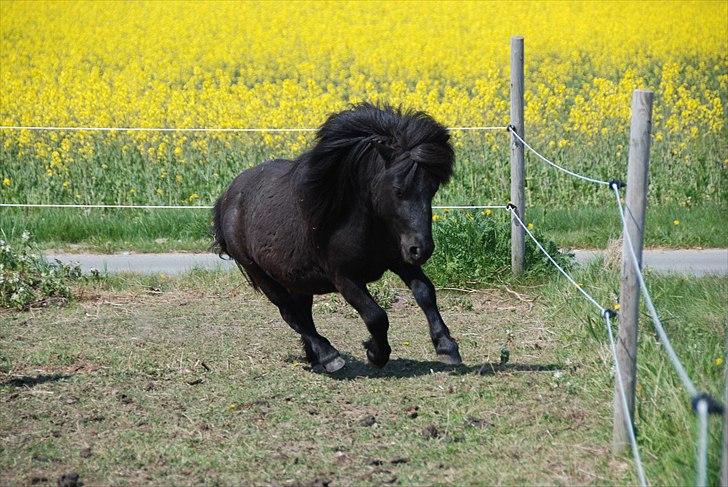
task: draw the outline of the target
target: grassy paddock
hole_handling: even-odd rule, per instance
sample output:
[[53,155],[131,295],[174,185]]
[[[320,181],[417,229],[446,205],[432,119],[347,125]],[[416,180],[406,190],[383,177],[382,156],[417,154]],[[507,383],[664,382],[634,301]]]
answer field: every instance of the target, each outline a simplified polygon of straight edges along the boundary
[[[9,241],[18,240],[23,231],[29,231],[41,247],[46,249],[87,250],[106,252],[129,250],[144,252],[183,251],[205,251],[210,246],[207,231],[210,221],[210,212],[206,210],[90,210],[68,209],[24,209],[2,208],[0,212],[0,229]],[[645,242],[646,246],[671,247],[722,247],[728,245],[728,228],[724,224],[728,209],[724,205],[707,204],[692,208],[670,206],[648,208]],[[602,207],[580,207],[556,209],[534,207],[528,209],[528,220],[561,247],[584,248],[604,248],[610,240],[618,237],[620,233],[616,210],[608,204]],[[491,218],[502,221],[506,217],[504,210],[495,210]],[[445,226],[446,220],[435,222],[435,226]]]
[[[520,301],[501,289],[470,294],[440,293],[445,318],[459,338],[467,364],[453,369],[434,362],[424,320],[407,292],[388,286],[376,287],[380,301],[389,296],[393,361],[381,372],[366,367],[361,341],[367,335],[364,325],[339,298],[317,298],[315,312],[320,330],[342,350],[348,365],[336,376],[323,375],[304,366],[297,341],[265,298],[250,292],[238,275],[200,273],[169,281],[158,277],[118,279],[78,289],[83,298],[71,308],[5,315],[2,321],[2,348],[9,371],[0,378],[0,390],[6,406],[0,413],[4,442],[0,464],[6,482],[32,483],[34,478],[52,481],[63,472],[76,471],[85,482],[117,485],[162,482],[178,484],[281,484],[322,485],[326,481],[347,485],[474,483],[489,479],[494,483],[530,484],[540,480],[552,483],[623,482],[632,477],[624,461],[608,461],[607,405],[593,397],[575,395],[580,379],[559,349],[558,342],[529,302]],[[500,348],[505,345],[511,348],[511,362],[500,366]]]
[[[338,375],[327,376],[305,366],[294,335],[281,321],[274,307],[261,296],[253,293],[235,273],[198,272],[176,278],[120,276],[76,286],[77,303],[67,308],[1,313],[0,342],[2,354],[0,426],[4,443],[0,458],[3,481],[13,483],[52,483],[59,475],[75,470],[86,483],[131,484],[165,482],[180,484],[283,483],[361,485],[443,483],[635,483],[629,457],[610,458],[612,381],[605,334],[596,316],[561,279],[540,284],[500,286],[472,293],[439,292],[443,315],[461,344],[466,365],[450,368],[434,361],[423,318],[407,291],[389,277],[373,287],[373,294],[390,310],[393,359],[381,372],[367,367],[360,343],[367,333],[356,314],[337,296],[317,297],[313,310],[321,331],[343,352],[348,364]],[[694,421],[675,377],[645,323],[639,343],[638,436],[649,478],[652,484],[691,484],[694,480]],[[715,394],[722,389],[721,369],[712,361],[726,352],[721,348],[725,324],[727,279],[650,278],[655,298],[678,351],[698,385]],[[606,304],[613,300],[618,280],[595,265],[576,276]],[[719,424],[715,419],[711,421],[710,480],[715,482],[719,461]],[[500,365],[501,347],[510,349],[510,363]]]
[[[637,415],[636,424],[647,475],[653,485],[693,485],[695,481],[697,423],[690,406],[690,400],[668,360],[647,314],[643,308],[638,347]],[[725,334],[728,327],[728,306],[725,301],[728,290],[728,278],[691,278],[651,274],[646,277],[653,300],[673,345],[698,389],[721,399],[724,385],[723,363],[726,359]],[[538,288],[536,295],[546,304],[545,319],[550,323],[563,323],[562,343],[570,345],[563,352],[581,357],[584,374],[589,377],[579,394],[594,395],[610,401],[614,385],[609,363],[608,339],[604,323],[569,283],[560,278]],[[611,306],[617,301],[619,293],[619,273],[613,269],[605,269],[601,263],[595,263],[575,274],[576,279],[604,305]],[[717,484],[720,461],[722,421],[713,417],[710,422],[709,484]]]

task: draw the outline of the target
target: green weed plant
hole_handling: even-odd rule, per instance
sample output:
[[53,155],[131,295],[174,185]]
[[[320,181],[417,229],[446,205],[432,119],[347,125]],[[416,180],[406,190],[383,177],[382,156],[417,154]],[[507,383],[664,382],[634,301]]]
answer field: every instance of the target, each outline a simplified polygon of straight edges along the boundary
[[24,233],[19,244],[12,245],[0,239],[0,307],[22,309],[54,303],[64,303],[71,299],[72,295],[69,285],[71,281],[81,278],[81,272],[79,267],[64,264],[58,261],[52,263],[45,260],[37,251],[32,242],[30,234]]

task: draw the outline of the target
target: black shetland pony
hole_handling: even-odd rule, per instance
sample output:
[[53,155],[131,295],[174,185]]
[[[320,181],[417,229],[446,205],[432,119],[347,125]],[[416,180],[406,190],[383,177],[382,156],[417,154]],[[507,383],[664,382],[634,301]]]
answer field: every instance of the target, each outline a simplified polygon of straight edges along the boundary
[[235,260],[254,288],[259,289],[278,307],[283,318],[301,337],[307,359],[313,364],[320,364],[330,373],[344,367],[344,361],[328,340],[317,332],[312,316],[312,295],[338,291],[361,316],[372,336],[364,345],[369,363],[380,368],[386,364],[392,351],[387,340],[388,316],[367,291],[366,284],[380,278],[387,269],[396,273],[410,289],[429,322],[431,340],[440,359],[451,364],[461,364],[459,350],[438,310],[434,287],[421,268],[433,252],[431,201],[438,188],[449,180],[453,168],[454,156],[447,129],[425,113],[362,104],[330,116],[318,131],[314,148],[294,160],[272,160],[241,172],[215,204],[213,231],[217,250]]

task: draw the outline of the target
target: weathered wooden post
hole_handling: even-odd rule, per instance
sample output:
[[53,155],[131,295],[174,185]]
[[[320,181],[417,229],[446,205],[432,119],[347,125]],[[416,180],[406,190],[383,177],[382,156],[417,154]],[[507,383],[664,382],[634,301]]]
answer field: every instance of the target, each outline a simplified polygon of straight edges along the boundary
[[[513,36],[511,40],[510,65],[510,110],[511,130],[515,130],[521,138],[525,140],[524,125],[524,40],[522,36]],[[511,203],[516,206],[516,211],[521,221],[525,222],[525,205],[524,182],[525,175],[524,164],[524,145],[511,134],[510,160],[511,176]],[[511,262],[513,275],[519,275],[524,271],[525,241],[525,235],[524,230],[516,220],[512,218],[511,247]]]
[[[615,381],[613,437],[613,451],[618,454],[629,444],[628,425],[629,417],[634,418],[637,343],[640,295],[640,287],[628,245],[628,239],[623,235],[619,323],[618,340],[616,345],[617,357],[621,372],[629,411],[625,412],[620,398],[619,381]],[[635,90],[632,99],[632,115],[630,132],[628,166],[625,206],[626,231],[630,237],[640,268],[642,267],[642,257],[644,226],[647,197],[653,92],[645,90]]]
[[[728,487],[728,410],[725,410],[723,416],[723,434],[722,457],[722,462],[720,482],[719,485],[722,487]],[[724,390],[724,407],[728,409],[728,360],[725,360],[724,369],[724,377],[725,381]],[[725,359],[728,359],[728,330],[727,330],[725,339],[726,343],[726,352],[724,353]]]

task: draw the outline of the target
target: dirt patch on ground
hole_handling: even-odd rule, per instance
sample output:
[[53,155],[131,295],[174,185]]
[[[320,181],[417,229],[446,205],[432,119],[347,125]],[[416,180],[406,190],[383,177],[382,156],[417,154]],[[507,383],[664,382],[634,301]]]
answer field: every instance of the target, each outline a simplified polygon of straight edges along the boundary
[[0,343],[10,371],[0,374],[0,441],[0,470],[4,483],[51,484],[70,471],[86,484],[196,484],[201,483],[283,485],[586,483],[618,480],[607,462],[609,405],[579,395],[584,377],[580,375],[579,361],[540,318],[539,307],[526,296],[504,290],[438,293],[443,315],[460,344],[465,363],[457,368],[436,362],[424,317],[406,289],[383,289],[390,308],[392,360],[383,370],[368,367],[361,343],[368,335],[355,313],[337,296],[318,297],[313,310],[319,329],[342,353],[348,365],[337,374],[327,375],[306,365],[296,337],[264,297],[233,284],[171,289],[87,292],[83,300],[69,308],[6,314],[0,326]]

